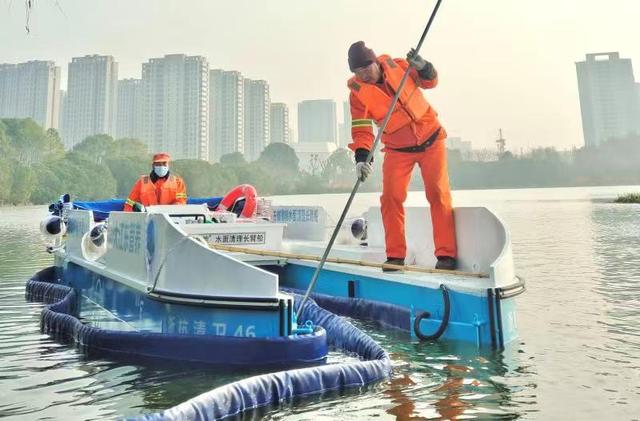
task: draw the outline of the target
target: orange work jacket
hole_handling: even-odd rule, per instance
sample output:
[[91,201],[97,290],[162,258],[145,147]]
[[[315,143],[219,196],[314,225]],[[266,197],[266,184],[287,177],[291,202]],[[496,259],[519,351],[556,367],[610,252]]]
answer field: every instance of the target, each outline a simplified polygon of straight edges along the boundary
[[134,185],[124,205],[124,211],[132,212],[134,203],[139,203],[145,206],[173,204],[186,204],[187,196],[184,181],[178,176],[171,174],[165,178],[159,178],[153,183],[149,175],[141,176]]
[[[363,149],[370,150],[373,143],[373,125],[381,125],[408,66],[408,62],[403,59],[393,59],[387,55],[377,57],[377,62],[381,66],[383,77],[383,82],[379,84],[365,83],[354,76],[348,82],[352,120],[352,137],[353,141],[349,146],[352,150]],[[431,80],[424,80],[420,78],[416,70],[412,69],[406,81],[396,105],[382,136],[382,143],[391,148],[404,148],[418,145],[425,141],[441,127],[437,114],[424,97],[420,89],[429,89],[437,86],[437,77]],[[446,137],[446,133],[442,129],[438,138]]]

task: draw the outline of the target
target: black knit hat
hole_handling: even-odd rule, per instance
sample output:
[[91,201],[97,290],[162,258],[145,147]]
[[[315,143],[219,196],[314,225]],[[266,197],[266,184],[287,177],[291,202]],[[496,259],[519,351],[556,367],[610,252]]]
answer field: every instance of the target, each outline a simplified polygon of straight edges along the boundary
[[353,72],[358,68],[367,66],[373,62],[375,62],[377,58],[373,50],[365,46],[364,41],[358,41],[351,45],[348,51],[348,61],[350,70]]

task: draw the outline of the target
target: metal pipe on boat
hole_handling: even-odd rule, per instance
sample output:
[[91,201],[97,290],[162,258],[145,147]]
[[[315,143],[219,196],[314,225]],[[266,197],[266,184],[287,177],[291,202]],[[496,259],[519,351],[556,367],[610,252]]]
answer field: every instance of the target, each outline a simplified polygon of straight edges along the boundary
[[[362,181],[357,179],[352,191],[339,219],[321,260],[316,269],[303,298],[299,308],[298,313],[302,311],[303,306],[314,288],[320,273],[325,263],[343,222],[359,188]],[[370,163],[377,148],[380,142],[382,134],[386,127],[408,77],[411,70],[415,67],[410,63],[402,78],[382,124],[379,129],[371,149],[366,159],[366,163]],[[431,26],[442,0],[438,0],[431,14],[427,24],[417,45],[414,50],[416,55],[419,53],[423,42]]]
[[426,311],[419,313],[414,320],[413,326],[414,332],[419,339],[423,341],[435,340],[442,336],[448,325],[450,314],[450,300],[448,290],[444,284],[440,284],[440,288],[442,292],[444,305],[443,316],[440,326],[433,334],[429,335],[423,334],[420,329],[420,323],[423,319],[432,317],[431,316],[430,312]]

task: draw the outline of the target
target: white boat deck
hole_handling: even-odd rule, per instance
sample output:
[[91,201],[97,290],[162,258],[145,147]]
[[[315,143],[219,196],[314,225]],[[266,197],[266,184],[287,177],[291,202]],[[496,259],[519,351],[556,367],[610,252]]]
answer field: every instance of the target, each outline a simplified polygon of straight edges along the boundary
[[[459,291],[465,291],[478,294],[484,294],[487,288],[493,287],[494,283],[490,278],[456,273],[446,273],[440,272],[430,273],[410,271],[398,272],[383,272],[381,268],[348,263],[327,262],[324,266],[325,270],[337,271],[363,277],[374,278],[383,281],[388,281],[419,286],[437,288],[442,284]],[[383,263],[385,259],[385,254],[382,248],[353,245],[335,245],[329,254],[329,258],[341,258],[377,264]],[[223,251],[228,255],[245,263],[257,266],[270,265],[277,265],[282,266],[289,263],[316,268],[318,261],[292,257],[279,257],[254,254],[248,252],[237,252]],[[321,257],[326,246],[323,242],[299,241],[287,241],[285,247],[287,253],[297,253],[301,255]]]

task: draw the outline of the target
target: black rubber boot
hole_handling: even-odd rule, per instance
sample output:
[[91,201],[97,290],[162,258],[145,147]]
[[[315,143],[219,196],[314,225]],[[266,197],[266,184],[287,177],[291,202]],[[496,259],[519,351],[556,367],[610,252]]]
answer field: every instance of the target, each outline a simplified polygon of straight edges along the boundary
[[[400,258],[393,258],[389,257],[385,262],[385,264],[389,264],[394,265],[403,266],[406,264],[405,263],[404,259]],[[402,270],[400,269],[391,268],[383,267],[382,270],[384,272],[402,272]]]
[[438,261],[437,262],[435,266],[436,269],[445,270],[455,270],[457,266],[457,259],[449,256],[437,256]]

